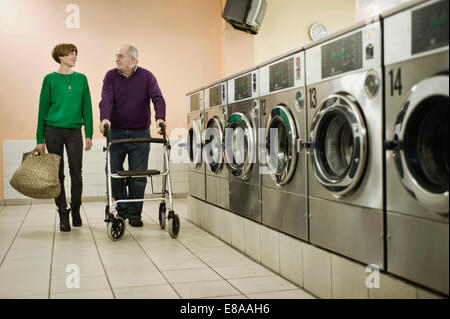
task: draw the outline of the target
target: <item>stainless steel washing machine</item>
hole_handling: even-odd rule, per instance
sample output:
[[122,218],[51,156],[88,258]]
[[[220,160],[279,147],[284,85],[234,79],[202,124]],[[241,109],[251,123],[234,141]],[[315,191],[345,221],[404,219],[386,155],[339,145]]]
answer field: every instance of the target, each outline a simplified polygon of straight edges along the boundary
[[306,71],[308,114],[309,156],[308,165],[310,232],[310,241],[314,244],[366,264],[374,264],[383,269],[384,265],[383,173],[383,111],[381,25],[379,19],[370,23],[361,23],[350,27],[327,38],[306,47]]
[[229,79],[227,83],[228,89],[228,118],[225,129],[225,155],[226,165],[230,174],[229,187],[230,195],[229,199],[230,203],[229,209],[233,212],[253,220],[260,223],[261,219],[259,164],[257,160],[258,129],[259,127],[259,94],[258,71],[256,67],[251,69],[245,70]]
[[227,84],[225,80],[221,80],[212,84],[205,89],[205,130],[203,138],[204,145],[203,156],[206,163],[206,201],[212,204],[225,209],[229,209],[229,173],[225,166],[224,143],[224,130],[228,118],[227,113]]
[[303,146],[306,139],[306,106],[304,102],[305,90],[304,51],[297,49],[259,66],[260,88],[260,103],[261,125],[265,129],[260,134],[260,152],[259,157],[262,182],[262,223],[270,227],[303,240],[308,240],[307,189],[306,151]]
[[188,114],[187,119],[188,134],[187,139],[187,150],[190,163],[189,168],[189,194],[192,196],[205,201],[205,177],[206,167],[204,162],[202,159],[202,140],[204,128],[204,115],[203,90],[199,89],[187,94],[187,110]]
[[389,12],[384,15],[384,43],[386,92],[385,96],[386,164],[387,252],[387,271],[445,294],[449,295],[449,21],[449,1],[419,1]]

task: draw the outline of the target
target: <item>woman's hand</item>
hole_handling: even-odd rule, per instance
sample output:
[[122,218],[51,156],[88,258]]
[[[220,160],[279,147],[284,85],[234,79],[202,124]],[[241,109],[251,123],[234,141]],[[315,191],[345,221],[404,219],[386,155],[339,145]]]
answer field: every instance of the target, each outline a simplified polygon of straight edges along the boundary
[[37,144],[37,145],[33,151],[33,153],[35,152],[39,152],[39,154],[44,154],[45,152],[45,144]]
[[91,150],[92,146],[92,139],[90,138],[86,138],[86,142],[85,151],[87,151]]

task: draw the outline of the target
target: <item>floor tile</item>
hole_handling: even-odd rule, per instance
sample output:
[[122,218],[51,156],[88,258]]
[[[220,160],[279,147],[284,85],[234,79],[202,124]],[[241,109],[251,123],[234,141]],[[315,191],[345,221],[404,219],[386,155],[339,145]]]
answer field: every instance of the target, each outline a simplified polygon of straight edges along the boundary
[[315,297],[302,290],[298,289],[293,289],[295,290],[288,290],[272,292],[258,293],[251,294],[247,294],[247,297],[251,299],[316,299]]
[[7,297],[4,299],[49,299],[48,294],[48,293],[46,294],[36,295],[28,296],[12,297]]
[[215,247],[226,246],[226,244],[218,239],[214,238],[212,238],[207,240],[201,239],[179,239],[181,243],[182,243],[187,247],[192,249],[193,248],[200,248]]
[[0,284],[5,283],[23,283],[39,281],[46,280],[50,280],[50,270],[47,268],[38,268],[16,269],[15,270],[9,269],[3,269],[3,267],[0,267]]
[[[80,276],[87,277],[101,276],[105,274],[105,272],[101,264],[100,263],[86,264],[80,265],[75,263],[79,268],[79,272]],[[67,266],[71,264],[68,264],[64,266],[56,266],[52,267],[52,273],[51,275],[53,280],[60,278],[67,278],[68,275],[72,272],[70,267]]]
[[179,299],[179,297],[175,291],[168,285],[153,285],[155,286],[136,287],[122,288],[118,288],[114,289],[114,293],[117,299]]
[[54,267],[65,267],[70,264],[75,264],[81,267],[88,265],[101,265],[101,261],[99,256],[87,255],[72,256],[68,255],[70,256],[53,256],[52,265]]
[[208,268],[202,268],[200,269],[176,270],[163,271],[164,275],[170,283],[184,283],[193,282],[208,281],[221,280],[222,278],[216,273],[212,270]]
[[213,297],[206,297],[202,299],[246,299],[248,298],[244,295],[240,294],[238,295],[225,296]]
[[269,276],[274,275],[274,273],[262,266],[255,263],[252,264],[235,266],[217,267],[213,267],[215,271],[219,273],[223,278],[228,279],[244,278],[249,277],[265,276]]
[[158,272],[147,272],[145,273],[133,273],[119,274],[121,273],[108,274],[109,281],[112,288],[118,288],[138,286],[145,286],[156,285],[167,284],[167,282],[162,275]]
[[278,276],[269,276],[267,277],[244,278],[242,279],[234,279],[228,280],[231,284],[245,294],[249,294],[253,293],[275,291],[292,289],[296,289],[297,287],[282,278]]
[[207,267],[209,266],[199,259],[195,257],[191,257],[187,258],[183,258],[179,259],[177,258],[161,260],[154,260],[155,263],[157,267],[161,270],[177,270],[184,269],[205,268],[209,268]]
[[18,282],[12,283],[0,283],[0,298],[18,297],[27,296],[48,294],[49,288],[49,280],[39,280],[41,281],[26,282],[16,283]]
[[138,263],[120,263],[120,260],[116,263],[112,263],[104,264],[104,268],[108,274],[136,274],[151,272],[157,272],[158,270],[152,261],[146,260]]
[[156,239],[154,240],[150,239],[144,242],[140,242],[141,248],[147,251],[160,251],[178,249],[184,248],[184,247],[179,241],[168,238],[165,238],[161,239]]
[[184,258],[193,257],[194,255],[192,252],[187,249],[183,247],[180,248],[164,250],[157,250],[155,251],[150,249],[146,250],[146,252],[151,259],[154,260],[169,259],[174,257],[175,256],[180,258]]
[[236,250],[228,246],[220,246],[222,247],[204,248],[195,248],[191,249],[192,252],[201,258],[204,257],[212,257],[228,255],[235,255],[237,254],[242,255]]
[[114,299],[114,297],[111,290],[110,289],[106,289],[104,290],[82,291],[76,291],[65,293],[55,293],[50,295],[50,299]]
[[51,281],[51,294],[66,293],[71,293],[76,291],[103,290],[110,288],[105,275],[101,276],[87,277],[81,276],[79,283],[79,288],[68,288],[66,285],[67,276],[66,278],[57,278]]
[[5,259],[3,263],[1,264],[0,269],[3,270],[10,270],[33,269],[40,268],[49,269],[51,262],[50,258],[35,258],[37,259],[19,260],[15,260]]
[[184,298],[193,298],[212,297],[216,297],[241,294],[234,288],[228,283],[224,280],[219,281],[209,281],[193,283],[173,284],[173,288]]
[[[161,230],[158,223],[158,203],[144,202],[144,228],[127,227],[127,231],[120,241],[111,241],[106,231],[106,225],[103,221],[104,203],[84,203],[82,212],[83,226],[75,228],[70,232],[59,232],[59,221],[54,205],[35,204],[16,207],[5,207],[0,214],[0,276],[0,298],[17,298],[48,299],[59,299],[162,298],[211,298],[218,299],[275,298],[306,298],[310,295],[304,292],[211,234],[182,218],[182,230],[176,239],[171,238],[166,230]],[[79,266],[80,288],[66,288],[66,281],[74,272],[67,265]],[[180,216],[188,212],[187,201],[174,200],[174,207]]]
[[148,261],[148,258],[143,251],[139,252],[123,253],[119,253],[113,254],[115,253],[107,254],[101,254],[101,259],[104,264],[136,264],[143,263]]

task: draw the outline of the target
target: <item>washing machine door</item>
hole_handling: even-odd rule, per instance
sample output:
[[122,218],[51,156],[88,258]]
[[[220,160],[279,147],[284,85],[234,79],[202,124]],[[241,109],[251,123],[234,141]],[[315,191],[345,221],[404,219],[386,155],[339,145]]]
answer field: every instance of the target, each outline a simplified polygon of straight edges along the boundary
[[193,168],[198,168],[201,166],[202,156],[202,137],[201,124],[201,120],[193,120],[192,126],[189,130],[188,143],[188,152],[189,158]]
[[281,104],[273,108],[267,120],[266,125],[265,137],[266,139],[266,163],[274,178],[278,186],[282,186],[288,184],[294,174],[297,161],[297,129],[293,118],[287,106]]
[[332,193],[335,197],[339,197],[349,192],[357,186],[364,172],[368,155],[368,142],[366,124],[359,105],[354,97],[346,93],[332,94],[321,104],[313,120],[310,132],[312,169],[315,176],[322,186]]
[[251,122],[245,114],[240,112],[234,112],[228,119],[225,131],[225,153],[226,165],[231,174],[244,180],[249,179],[249,174],[256,157],[256,141],[255,132],[251,123]]
[[208,120],[205,130],[204,135],[204,152],[203,156],[211,172],[218,174],[222,171],[223,165],[223,142],[224,138],[223,131],[223,127],[221,122],[218,117],[214,116]]
[[448,74],[431,77],[416,84],[407,97],[397,118],[394,130],[394,150],[393,154],[398,172],[404,186],[409,192],[423,207],[434,212],[448,216],[449,210],[449,79]]

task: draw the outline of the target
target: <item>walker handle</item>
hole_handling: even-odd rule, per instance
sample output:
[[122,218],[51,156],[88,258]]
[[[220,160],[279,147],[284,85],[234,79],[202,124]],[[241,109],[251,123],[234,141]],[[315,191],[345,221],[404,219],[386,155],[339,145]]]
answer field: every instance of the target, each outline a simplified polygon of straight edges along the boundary
[[104,137],[108,137],[109,135],[109,126],[108,124],[104,124],[104,131],[103,135]]

